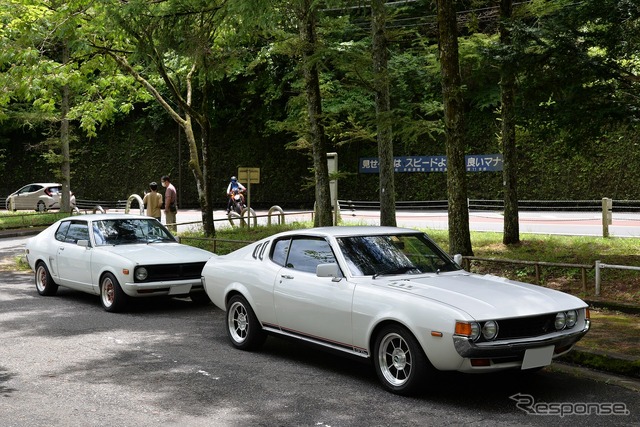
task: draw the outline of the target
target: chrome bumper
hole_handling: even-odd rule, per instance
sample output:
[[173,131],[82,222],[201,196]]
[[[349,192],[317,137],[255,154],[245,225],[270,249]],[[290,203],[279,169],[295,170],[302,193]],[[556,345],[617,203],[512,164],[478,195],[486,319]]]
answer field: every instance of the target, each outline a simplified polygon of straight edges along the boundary
[[543,336],[509,340],[488,342],[484,342],[476,344],[467,337],[454,335],[453,338],[455,348],[459,355],[465,358],[492,358],[516,356],[520,355],[527,349],[553,345],[558,349],[568,348],[581,339],[588,331],[591,323],[587,321],[583,329],[570,332],[559,332]]

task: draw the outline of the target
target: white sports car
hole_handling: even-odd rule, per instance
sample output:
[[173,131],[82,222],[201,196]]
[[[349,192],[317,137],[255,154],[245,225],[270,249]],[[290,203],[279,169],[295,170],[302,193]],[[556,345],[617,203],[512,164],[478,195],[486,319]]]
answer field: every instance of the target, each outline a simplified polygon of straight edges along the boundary
[[568,352],[590,327],[588,305],[578,298],[558,291],[493,276],[467,273],[424,233],[408,228],[366,227],[330,227],[280,233],[208,262],[203,269],[203,283],[207,293],[215,305],[226,311],[226,329],[231,342],[237,349],[250,350],[260,346],[268,333],[290,337],[372,360],[379,378],[386,389],[399,394],[410,394],[423,384],[434,369],[467,372],[489,372],[506,369],[530,370],[548,366],[554,357]]
[[207,251],[178,243],[168,230],[156,219],[144,216],[124,214],[101,214],[73,216],[60,220],[27,241],[26,254],[29,265],[35,272],[36,289],[40,295],[50,296],[57,292],[58,285],[97,295],[106,311],[117,312],[125,308],[129,297],[172,296],[190,296],[194,302],[210,302],[201,284],[201,272],[206,262],[215,255]]

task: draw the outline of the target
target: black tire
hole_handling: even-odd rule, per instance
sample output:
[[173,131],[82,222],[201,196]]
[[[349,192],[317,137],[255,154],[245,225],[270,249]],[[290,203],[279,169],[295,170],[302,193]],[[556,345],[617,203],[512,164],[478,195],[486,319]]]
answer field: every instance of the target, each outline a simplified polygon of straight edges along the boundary
[[243,207],[241,202],[234,202],[233,205],[233,209],[236,213],[241,214],[242,212]]
[[122,289],[118,281],[112,273],[105,273],[100,282],[100,298],[103,308],[108,312],[121,312],[126,306],[129,298]]
[[207,305],[211,303],[211,301],[206,292],[194,292],[189,294],[190,298],[194,304],[201,305]]
[[41,261],[36,264],[35,277],[35,282],[37,291],[39,295],[46,296],[51,296],[55,295],[58,289],[58,286],[52,278],[48,269],[44,262]]
[[376,373],[383,385],[387,390],[400,395],[410,395],[416,393],[425,385],[428,375],[435,370],[424,353],[414,336],[405,328],[399,325],[386,325],[376,336],[373,356]]
[[253,310],[245,298],[239,295],[235,295],[228,301],[226,309],[226,314],[227,334],[233,346],[239,349],[248,351],[257,349],[263,345],[267,335],[263,330]]
[[39,201],[37,204],[36,209],[37,212],[46,212],[47,210],[45,203],[43,201]]

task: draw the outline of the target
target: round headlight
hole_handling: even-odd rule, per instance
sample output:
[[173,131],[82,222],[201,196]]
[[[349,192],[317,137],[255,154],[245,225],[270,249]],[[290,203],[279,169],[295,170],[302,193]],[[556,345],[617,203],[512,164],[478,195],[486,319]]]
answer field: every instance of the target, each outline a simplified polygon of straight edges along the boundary
[[564,312],[560,312],[556,315],[554,324],[557,331],[558,330],[559,331],[565,328],[567,320],[567,316]]
[[472,322],[471,325],[471,335],[468,337],[472,340],[475,341],[479,338],[481,329],[480,330],[480,325],[476,322]]
[[497,322],[493,321],[489,321],[485,322],[482,328],[482,332],[483,336],[486,340],[491,340],[495,339],[498,333],[498,326]]
[[140,281],[142,281],[146,280],[148,276],[148,272],[146,268],[142,267],[140,267],[136,269],[135,274],[135,278]]
[[567,312],[566,313],[566,326],[567,328],[571,328],[575,326],[577,322],[578,315],[576,310],[571,310]]

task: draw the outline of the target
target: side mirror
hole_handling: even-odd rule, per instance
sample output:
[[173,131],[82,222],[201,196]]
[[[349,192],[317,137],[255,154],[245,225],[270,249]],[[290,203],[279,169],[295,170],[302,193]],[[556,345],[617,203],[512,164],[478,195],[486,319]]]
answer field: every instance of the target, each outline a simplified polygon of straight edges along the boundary
[[455,263],[461,266],[462,266],[463,258],[461,254],[455,254],[453,258]]
[[319,264],[316,269],[316,275],[319,277],[323,277],[342,278],[341,273],[339,267],[337,263],[329,263],[325,264]]
[[89,247],[89,240],[78,240],[76,245],[87,248]]

